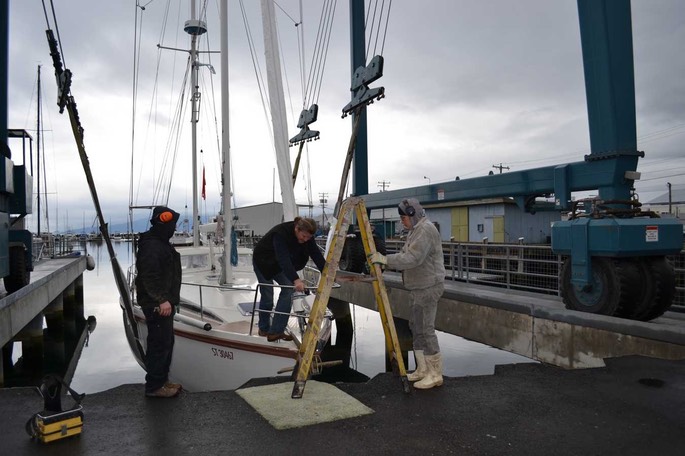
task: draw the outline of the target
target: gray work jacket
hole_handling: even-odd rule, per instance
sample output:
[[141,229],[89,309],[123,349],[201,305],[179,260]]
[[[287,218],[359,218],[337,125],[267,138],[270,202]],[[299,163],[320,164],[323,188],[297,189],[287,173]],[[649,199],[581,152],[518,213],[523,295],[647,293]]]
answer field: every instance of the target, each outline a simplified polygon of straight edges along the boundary
[[404,285],[408,290],[424,289],[445,281],[444,259],[440,235],[437,229],[427,217],[422,217],[408,234],[406,242],[399,253],[387,255],[387,267],[401,271]]

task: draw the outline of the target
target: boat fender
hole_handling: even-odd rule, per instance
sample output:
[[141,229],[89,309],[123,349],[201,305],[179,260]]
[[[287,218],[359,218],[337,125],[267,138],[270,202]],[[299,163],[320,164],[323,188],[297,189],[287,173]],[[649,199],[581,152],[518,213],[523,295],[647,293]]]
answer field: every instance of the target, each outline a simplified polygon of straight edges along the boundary
[[95,269],[95,261],[93,257],[89,254],[87,255],[86,256],[86,264],[87,270],[91,271]]
[[174,320],[202,329],[209,332],[212,328],[211,324],[206,322],[201,321],[179,314],[174,314]]

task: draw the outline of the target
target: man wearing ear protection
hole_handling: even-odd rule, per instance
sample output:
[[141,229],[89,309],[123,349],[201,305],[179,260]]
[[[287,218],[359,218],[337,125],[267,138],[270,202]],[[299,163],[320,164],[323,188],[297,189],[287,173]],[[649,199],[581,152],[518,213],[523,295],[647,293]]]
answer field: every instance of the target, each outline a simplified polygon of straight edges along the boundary
[[138,302],[145,315],[147,327],[147,345],[145,359],[146,370],[145,395],[149,397],[174,398],[182,388],[180,384],[176,384],[168,382],[168,375],[172,357],[174,341],[173,324],[173,316],[180,301],[181,275],[181,267],[180,256],[170,242],[175,230],[180,214],[167,207],[161,206],[153,208],[150,229],[140,235],[136,259],[137,276],[135,282]]
[[369,257],[372,263],[386,265],[390,268],[401,271],[404,285],[410,291],[411,305],[411,316],[409,322],[413,337],[413,345],[417,367],[415,372],[408,374],[407,379],[414,382],[414,388],[426,389],[442,385],[442,359],[435,329],[435,321],[438,301],[444,290],[445,270],[441,239],[438,230],[425,215],[425,211],[415,197],[403,200],[399,205],[398,210],[403,226],[410,231],[404,245],[399,253],[385,256],[377,252]]

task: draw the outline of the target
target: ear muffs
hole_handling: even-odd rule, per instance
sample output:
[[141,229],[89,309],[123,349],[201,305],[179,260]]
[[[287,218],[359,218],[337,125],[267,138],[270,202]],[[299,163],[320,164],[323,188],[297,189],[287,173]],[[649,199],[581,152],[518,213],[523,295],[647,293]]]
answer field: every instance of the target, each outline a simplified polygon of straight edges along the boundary
[[403,200],[404,207],[404,211],[407,216],[412,217],[416,214],[416,212],[413,206],[409,205],[408,201],[407,200]]
[[160,222],[165,223],[169,222],[173,220],[173,213],[169,211],[166,211],[159,214],[158,219]]

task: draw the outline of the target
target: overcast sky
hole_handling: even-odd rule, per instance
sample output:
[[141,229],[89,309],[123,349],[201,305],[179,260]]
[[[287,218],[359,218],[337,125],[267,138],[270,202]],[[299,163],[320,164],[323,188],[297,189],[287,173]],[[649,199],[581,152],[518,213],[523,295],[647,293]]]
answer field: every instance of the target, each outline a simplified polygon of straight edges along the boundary
[[[485,175],[499,164],[513,171],[581,160],[590,151],[576,0],[430,0],[393,0],[384,48],[384,76],[371,86],[385,86],[386,98],[368,107],[369,192],[379,192],[382,181],[391,190]],[[84,0],[53,0],[65,61],[75,78],[72,88],[85,132],[85,143],[106,219],[116,223],[126,218],[131,177],[135,0],[90,1]],[[685,161],[682,144],[685,137],[685,3],[681,0],[633,0],[632,9],[636,91],[638,148],[646,152],[638,167],[643,177],[637,188],[643,202],[667,191],[667,181],[677,188],[685,187]],[[45,37],[46,22],[39,0],[10,1],[9,128],[24,128],[36,135],[36,67],[41,64],[48,196],[52,230],[91,228],[95,214],[66,114],[58,114],[54,74]],[[134,205],[152,204],[152,183],[160,174],[166,131],[183,75],[186,53],[158,50],[156,45],[187,49],[189,40],[181,28],[190,15],[189,1],[140,0],[140,67],[135,127]],[[239,207],[281,199],[273,183],[275,160],[238,0],[229,2],[230,129],[235,200]],[[341,108],[349,101],[349,48],[348,1],[338,1],[319,99],[319,121],[311,128],[321,130],[321,140],[309,144],[296,189],[297,203],[318,203],[320,194],[328,194],[328,213],[335,202],[351,129],[351,118],[340,119]],[[219,207],[219,143],[213,126],[221,123],[219,78],[202,67],[202,116],[198,136],[207,178],[206,212],[212,215]],[[299,0],[280,0],[276,9],[285,70],[289,137],[297,134],[296,122],[302,103],[295,20],[299,20]],[[191,205],[189,118],[186,114],[169,204],[182,212]],[[304,48],[307,72],[321,15],[321,0],[303,0]],[[262,72],[264,68],[261,20],[257,1],[246,1],[246,14]],[[200,47],[219,50],[217,1],[207,2],[209,32]],[[218,54],[201,58],[220,71]],[[20,163],[20,144],[12,142],[14,161]],[[159,84],[154,104],[152,96],[156,76]],[[163,52],[157,76],[157,52]],[[166,16],[166,30],[162,36],[162,22]],[[212,99],[217,102],[215,121]]]

